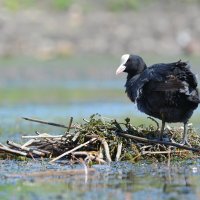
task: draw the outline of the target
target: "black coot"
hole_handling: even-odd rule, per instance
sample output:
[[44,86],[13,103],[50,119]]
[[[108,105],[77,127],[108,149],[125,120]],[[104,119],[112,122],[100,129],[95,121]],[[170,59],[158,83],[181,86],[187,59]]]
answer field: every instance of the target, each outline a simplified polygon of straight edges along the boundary
[[189,64],[185,62],[180,61],[172,63],[163,63],[155,64],[147,68],[146,64],[140,56],[126,54],[121,57],[121,65],[117,68],[116,74],[120,74],[122,72],[128,73],[127,80],[125,85],[126,89],[126,93],[132,102],[136,103],[139,110],[151,116],[162,120],[162,126],[160,136],[161,141],[164,132],[165,122],[180,122],[184,123],[184,131],[183,135],[182,144],[189,144],[187,140],[187,123],[190,118],[200,102],[199,94],[197,88],[197,81],[195,75],[191,72]]

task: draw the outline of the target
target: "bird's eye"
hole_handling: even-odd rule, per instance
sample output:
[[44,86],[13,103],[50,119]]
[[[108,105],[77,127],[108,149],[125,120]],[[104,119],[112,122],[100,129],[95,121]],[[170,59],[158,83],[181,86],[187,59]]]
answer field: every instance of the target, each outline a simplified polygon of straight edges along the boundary
[[132,60],[131,62],[131,59],[128,59],[127,62],[127,64],[131,64]]

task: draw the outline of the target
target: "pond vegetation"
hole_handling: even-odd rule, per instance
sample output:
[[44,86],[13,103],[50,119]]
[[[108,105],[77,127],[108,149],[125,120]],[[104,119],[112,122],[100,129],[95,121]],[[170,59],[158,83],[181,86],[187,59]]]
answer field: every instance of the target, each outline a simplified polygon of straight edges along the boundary
[[129,118],[126,118],[123,122],[119,122],[116,120],[109,120],[97,114],[91,116],[88,120],[84,118],[84,124],[73,123],[73,118],[71,118],[68,126],[53,122],[49,122],[36,119],[24,118],[26,120],[39,123],[66,129],[64,133],[60,135],[55,135],[36,131],[36,136],[22,136],[22,138],[30,139],[23,144],[18,144],[11,140],[7,140],[7,146],[1,144],[1,155],[5,158],[6,155],[18,155],[32,158],[37,157],[41,157],[54,158],[49,162],[54,162],[57,160],[65,158],[72,162],[80,162],[84,161],[86,165],[91,165],[95,163],[103,163],[101,164],[109,163],[113,161],[125,161],[136,162],[142,160],[150,163],[155,162],[160,162],[160,161],[169,163],[174,160],[177,161],[177,160],[198,158],[199,152],[200,139],[199,135],[194,128],[189,127],[188,131],[189,137],[189,142],[193,147],[177,144],[181,142],[182,132],[182,128],[177,128],[175,129],[168,126],[164,136],[165,140],[161,141],[158,140],[158,136],[160,131],[158,122],[150,117],[154,124],[147,127],[143,125],[137,126],[132,125]]

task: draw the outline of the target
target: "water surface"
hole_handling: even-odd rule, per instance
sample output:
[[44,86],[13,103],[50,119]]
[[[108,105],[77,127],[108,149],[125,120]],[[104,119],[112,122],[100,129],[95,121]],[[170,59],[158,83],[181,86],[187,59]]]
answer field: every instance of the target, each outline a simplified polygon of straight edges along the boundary
[[103,200],[110,199],[120,200],[125,199],[140,199],[144,200],[151,199],[165,199],[169,200],[174,199],[181,199],[194,200],[199,199],[200,189],[200,174],[199,161],[194,162],[189,161],[183,165],[177,164],[169,166],[169,167],[163,164],[134,164],[123,162],[113,163],[109,165],[94,165],[96,172],[86,176],[86,174],[61,177],[33,178],[9,178],[8,174],[22,173],[35,171],[52,170],[65,170],[75,168],[80,170],[84,166],[78,165],[71,167],[69,165],[57,164],[49,164],[44,161],[26,162],[8,161],[1,161],[1,172],[2,172],[0,184],[0,193],[1,199],[85,199],[90,200],[99,199]]

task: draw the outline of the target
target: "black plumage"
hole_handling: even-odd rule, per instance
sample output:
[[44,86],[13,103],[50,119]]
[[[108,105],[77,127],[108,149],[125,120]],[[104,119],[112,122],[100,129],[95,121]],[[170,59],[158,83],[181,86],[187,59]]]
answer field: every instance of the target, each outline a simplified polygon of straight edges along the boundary
[[136,103],[139,110],[151,116],[162,120],[162,126],[161,130],[160,139],[162,139],[163,132],[164,130],[165,122],[180,122],[184,123],[184,131],[182,143],[185,144],[189,144],[187,140],[187,131],[186,129],[188,121],[192,115],[194,110],[197,108],[200,101],[199,93],[197,89],[197,81],[195,75],[191,72],[189,64],[185,62],[180,61],[171,63],[163,63],[155,64],[147,68],[146,64],[140,56],[134,55],[124,54],[121,59],[121,64],[115,73],[118,74],[124,72],[128,73],[127,80],[125,85],[126,89],[126,93],[132,102]]

